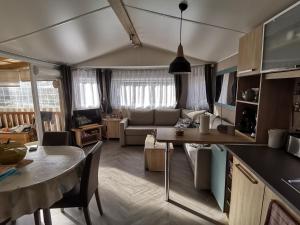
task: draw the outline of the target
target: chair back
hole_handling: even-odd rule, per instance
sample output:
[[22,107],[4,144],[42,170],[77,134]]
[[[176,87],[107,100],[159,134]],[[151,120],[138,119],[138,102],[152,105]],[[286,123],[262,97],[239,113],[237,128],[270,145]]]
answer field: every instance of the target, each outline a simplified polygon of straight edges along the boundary
[[84,207],[88,206],[90,200],[98,187],[98,173],[100,158],[102,147],[102,141],[99,141],[92,149],[85,159],[85,163],[81,178],[80,188],[81,202],[82,202]]
[[58,146],[69,145],[69,132],[65,131],[63,132],[44,132],[42,144],[44,146]]
[[273,200],[272,200],[269,205],[268,211],[265,222],[265,225],[299,225],[299,223],[282,207],[277,201]]

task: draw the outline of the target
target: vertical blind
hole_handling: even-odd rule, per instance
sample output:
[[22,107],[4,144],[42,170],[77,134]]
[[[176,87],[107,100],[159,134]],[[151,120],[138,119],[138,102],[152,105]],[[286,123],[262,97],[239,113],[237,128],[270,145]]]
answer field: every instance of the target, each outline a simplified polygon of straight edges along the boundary
[[113,70],[111,84],[111,104],[113,108],[174,108],[176,104],[175,85],[174,76],[169,74],[167,69],[145,69],[143,70]]

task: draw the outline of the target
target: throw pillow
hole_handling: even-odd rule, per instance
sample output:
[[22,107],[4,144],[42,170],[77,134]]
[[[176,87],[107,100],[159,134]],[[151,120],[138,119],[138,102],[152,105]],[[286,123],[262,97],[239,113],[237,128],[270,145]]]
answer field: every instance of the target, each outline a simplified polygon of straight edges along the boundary
[[200,115],[205,113],[207,111],[205,110],[201,110],[199,111],[195,111],[188,113],[187,114],[188,117],[194,121],[197,121]]
[[192,122],[192,120],[188,118],[179,118],[179,119],[174,127],[177,128],[186,128],[190,127],[190,126]]

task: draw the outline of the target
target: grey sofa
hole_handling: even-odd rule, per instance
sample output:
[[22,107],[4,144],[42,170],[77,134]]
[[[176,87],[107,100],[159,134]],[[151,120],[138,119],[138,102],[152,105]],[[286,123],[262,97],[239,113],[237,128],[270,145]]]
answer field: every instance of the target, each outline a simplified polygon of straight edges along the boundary
[[144,145],[145,139],[147,134],[151,134],[151,132],[159,127],[174,127],[180,117],[181,113],[181,109],[161,109],[159,110],[132,110],[128,111],[128,117],[123,119],[120,123],[120,142],[121,146],[132,145]]

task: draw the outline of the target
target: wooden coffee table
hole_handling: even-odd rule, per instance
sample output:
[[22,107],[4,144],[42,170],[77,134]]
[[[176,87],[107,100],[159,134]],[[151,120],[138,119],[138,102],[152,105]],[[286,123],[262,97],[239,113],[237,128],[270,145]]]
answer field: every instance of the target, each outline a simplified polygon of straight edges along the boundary
[[[165,171],[165,155],[166,143],[162,142],[156,142],[154,146],[154,136],[152,135],[147,135],[146,140],[145,138],[144,157],[145,170],[154,171]],[[169,146],[169,155],[171,156],[173,152],[174,148],[172,143],[170,143]]]

